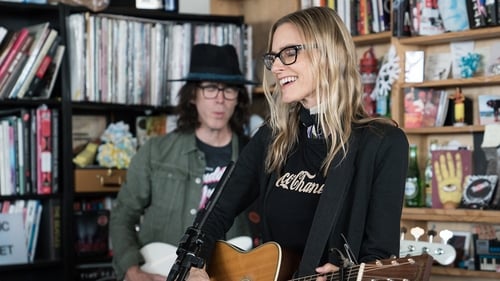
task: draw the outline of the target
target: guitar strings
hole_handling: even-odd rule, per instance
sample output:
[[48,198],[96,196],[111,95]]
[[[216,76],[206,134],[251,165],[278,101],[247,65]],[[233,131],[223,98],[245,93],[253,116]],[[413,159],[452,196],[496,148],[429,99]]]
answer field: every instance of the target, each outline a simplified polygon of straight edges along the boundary
[[425,254],[429,254],[433,256],[434,258],[436,255],[440,255],[440,253],[436,249],[433,254],[432,252],[423,250],[419,253],[418,251],[412,250],[408,250],[406,251],[400,251],[400,257],[406,257],[418,255]]
[[[347,281],[352,280],[356,280],[358,276],[360,265],[355,265],[347,269],[347,276],[344,276],[344,280],[339,275],[339,271],[322,275],[320,274],[316,274],[298,278],[288,280],[290,281],[309,281],[316,280],[317,277],[322,276],[327,278],[327,281],[332,281],[345,280]],[[407,261],[409,262],[391,264],[389,265],[379,265],[365,264],[365,268],[363,271],[363,278],[370,278],[370,280],[379,280],[377,279],[386,280],[399,280],[404,281],[410,279],[404,278],[396,278],[389,276],[370,275],[365,273],[372,273],[390,267],[394,267],[406,265],[411,265],[416,263],[412,261]],[[353,276],[350,274],[354,274]]]

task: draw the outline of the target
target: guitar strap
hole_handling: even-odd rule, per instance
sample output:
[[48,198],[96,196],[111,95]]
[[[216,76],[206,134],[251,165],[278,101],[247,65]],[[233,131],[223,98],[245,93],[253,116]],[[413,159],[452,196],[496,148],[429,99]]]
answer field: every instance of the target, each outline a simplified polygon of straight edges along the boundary
[[349,151],[346,157],[342,160],[342,155],[337,155],[333,160],[326,178],[324,191],[320,197],[319,202],[314,217],[302,258],[297,272],[299,277],[317,274],[315,270],[321,260],[334,225],[337,220],[351,184],[353,175],[355,169],[354,164],[358,148],[358,140],[359,134],[354,130],[349,146]]

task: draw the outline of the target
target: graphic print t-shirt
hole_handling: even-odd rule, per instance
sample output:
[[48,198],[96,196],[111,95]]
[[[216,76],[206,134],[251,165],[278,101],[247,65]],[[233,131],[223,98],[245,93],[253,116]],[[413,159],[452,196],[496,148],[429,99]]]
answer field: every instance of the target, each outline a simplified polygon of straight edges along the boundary
[[[293,251],[297,254],[301,255],[306,241],[319,198],[323,190],[325,179],[321,171],[321,165],[326,153],[326,143],[324,139],[312,139],[304,137],[300,139],[297,148],[288,158],[283,171],[275,183],[270,192],[265,209],[266,214],[271,231],[272,239],[285,248]],[[303,135],[307,134],[304,129]]]
[[208,200],[215,190],[217,184],[221,178],[228,164],[231,159],[232,151],[232,146],[231,142],[225,146],[221,147],[215,147],[208,145],[197,139],[197,145],[200,150],[204,152],[206,161],[205,174],[204,172],[203,179],[201,197],[199,207],[199,209],[204,208]]

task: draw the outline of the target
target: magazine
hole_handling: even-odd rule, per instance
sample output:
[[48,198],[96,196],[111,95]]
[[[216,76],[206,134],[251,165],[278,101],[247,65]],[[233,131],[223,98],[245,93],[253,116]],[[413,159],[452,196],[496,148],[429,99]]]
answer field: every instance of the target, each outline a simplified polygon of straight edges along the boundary
[[415,88],[414,87],[406,89],[404,101],[405,108],[404,113],[404,124],[405,128],[413,128],[428,127],[443,126],[448,107],[449,99],[446,91],[432,88]]

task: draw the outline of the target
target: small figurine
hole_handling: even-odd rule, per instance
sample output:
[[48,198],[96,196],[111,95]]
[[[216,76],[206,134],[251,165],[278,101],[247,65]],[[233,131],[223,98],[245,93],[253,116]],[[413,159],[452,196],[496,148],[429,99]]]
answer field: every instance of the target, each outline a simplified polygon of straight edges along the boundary
[[465,97],[462,92],[461,88],[457,87],[454,96],[453,95],[454,101],[454,126],[461,126],[465,125]]

